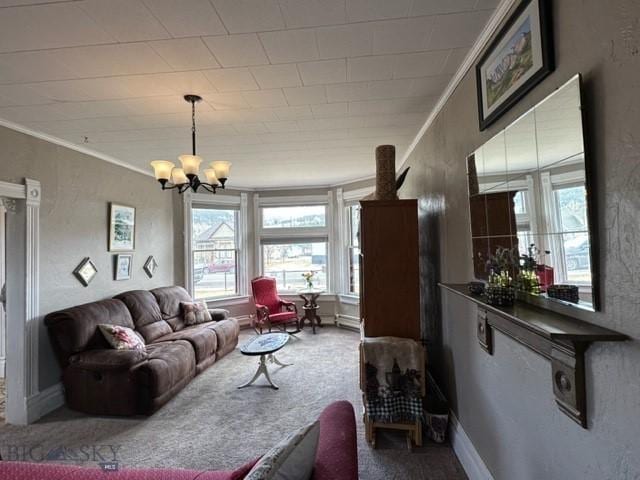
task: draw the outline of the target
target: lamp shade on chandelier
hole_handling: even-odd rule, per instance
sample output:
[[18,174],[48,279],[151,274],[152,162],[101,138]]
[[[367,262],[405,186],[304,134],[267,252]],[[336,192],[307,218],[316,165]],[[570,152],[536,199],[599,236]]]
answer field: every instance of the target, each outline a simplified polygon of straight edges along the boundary
[[215,194],[217,188],[224,188],[229,175],[231,163],[227,161],[215,161],[210,163],[210,168],[204,169],[203,173],[206,178],[206,182],[201,181],[199,177],[200,166],[202,162],[202,158],[196,154],[195,104],[203,99],[197,95],[185,95],[184,100],[192,104],[192,154],[185,154],[178,157],[182,167],[176,167],[173,162],[166,160],[155,160],[150,163],[154,170],[156,180],[161,184],[163,190],[177,189],[180,194],[190,189],[196,193],[200,188]]

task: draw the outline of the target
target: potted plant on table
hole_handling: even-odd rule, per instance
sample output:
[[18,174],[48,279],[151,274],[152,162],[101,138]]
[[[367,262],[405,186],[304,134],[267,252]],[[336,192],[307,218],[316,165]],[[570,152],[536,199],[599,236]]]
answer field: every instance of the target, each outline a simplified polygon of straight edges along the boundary
[[302,277],[305,279],[306,283],[306,287],[310,289],[313,288],[313,278],[315,274],[316,273],[312,271],[302,272]]

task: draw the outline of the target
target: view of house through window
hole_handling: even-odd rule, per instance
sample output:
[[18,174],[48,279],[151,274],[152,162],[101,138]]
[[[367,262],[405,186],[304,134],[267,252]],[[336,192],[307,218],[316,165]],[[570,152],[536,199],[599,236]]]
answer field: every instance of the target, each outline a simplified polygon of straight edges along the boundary
[[198,299],[206,299],[236,295],[238,291],[237,284],[237,242],[236,237],[237,211],[229,209],[209,208],[192,208],[192,237],[194,297]]
[[305,288],[306,282],[302,274],[309,271],[315,272],[312,280],[314,288],[327,289],[327,241],[307,241],[297,242],[289,243],[263,243],[262,249],[263,275],[276,278],[279,291],[293,291]]

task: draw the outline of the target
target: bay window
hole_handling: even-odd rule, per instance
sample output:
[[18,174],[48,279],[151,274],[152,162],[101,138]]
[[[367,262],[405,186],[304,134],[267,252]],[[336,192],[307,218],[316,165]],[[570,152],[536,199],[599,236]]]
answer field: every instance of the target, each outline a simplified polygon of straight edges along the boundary
[[258,217],[256,222],[258,235],[258,268],[262,275],[276,278],[279,292],[294,292],[307,286],[303,276],[304,272],[313,272],[313,287],[325,290],[330,289],[330,268],[329,263],[330,239],[330,201],[328,196],[306,196],[302,197],[279,197],[258,198],[256,202]]

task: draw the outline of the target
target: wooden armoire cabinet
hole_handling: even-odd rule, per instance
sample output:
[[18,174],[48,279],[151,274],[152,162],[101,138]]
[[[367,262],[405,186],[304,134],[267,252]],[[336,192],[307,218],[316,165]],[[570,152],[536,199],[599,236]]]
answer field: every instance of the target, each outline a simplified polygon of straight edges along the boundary
[[420,341],[419,256],[417,200],[407,200],[383,201],[361,201],[360,238],[361,251],[360,264],[360,306],[361,326],[366,337],[393,336],[414,339]]

